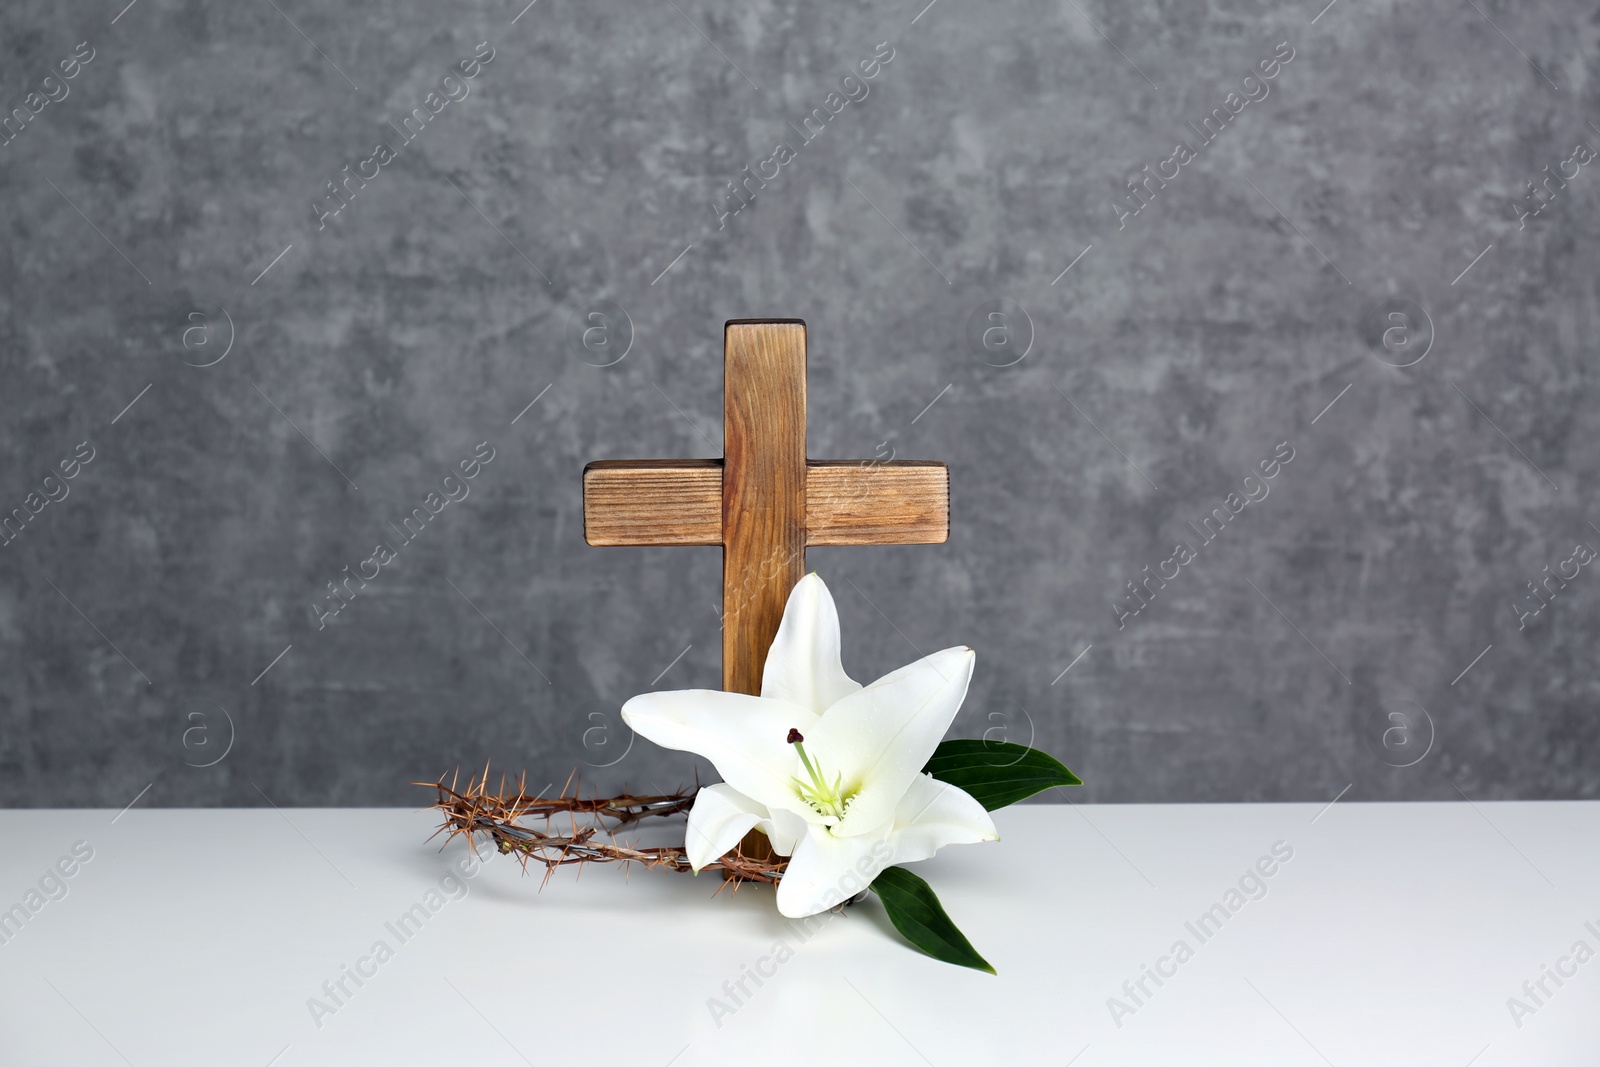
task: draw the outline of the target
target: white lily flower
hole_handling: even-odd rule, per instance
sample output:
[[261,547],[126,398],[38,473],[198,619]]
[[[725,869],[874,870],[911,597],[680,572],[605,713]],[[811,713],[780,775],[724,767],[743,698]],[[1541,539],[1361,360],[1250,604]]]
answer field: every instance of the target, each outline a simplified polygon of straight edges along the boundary
[[767,833],[775,853],[791,857],[777,889],[778,909],[793,919],[821,912],[863,889],[887,866],[929,858],[943,845],[999,839],[989,812],[965,791],[921,773],[964,700],[975,658],[971,649],[960,646],[937,652],[863,687],[843,673],[838,613],[825,583],[813,572],[796,584],[765,662],[761,697],[705,689],[636,695],[623,706],[621,715],[635,732],[664,747],[694,752],[710,760],[725,781],[700,789],[687,824],[687,853],[695,871],[731,850],[752,827]]

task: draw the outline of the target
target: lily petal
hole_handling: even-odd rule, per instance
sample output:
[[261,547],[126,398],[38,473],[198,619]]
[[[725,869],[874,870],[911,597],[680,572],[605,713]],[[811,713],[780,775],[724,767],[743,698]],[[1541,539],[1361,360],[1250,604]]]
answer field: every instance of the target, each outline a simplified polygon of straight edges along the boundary
[[919,774],[896,809],[894,829],[890,838],[895,863],[913,862],[929,858],[945,845],[997,840],[999,835],[991,816],[980,803],[959,787],[935,780],[931,776]]
[[772,807],[791,807],[799,803],[792,780],[800,765],[793,748],[786,740],[788,731],[795,727],[808,734],[820,720],[807,708],[779,700],[708,690],[680,690],[645,694],[631,698],[621,709],[622,718],[634,731],[662,747],[697,753],[710,761],[727,784],[753,801]]
[[789,918],[802,918],[831,908],[868,887],[876,876],[895,859],[886,838],[889,827],[886,823],[877,833],[838,838],[824,827],[812,825],[796,847],[778,884],[776,902],[780,913]]
[[842,668],[840,626],[835,603],[822,579],[814,571],[800,580],[790,593],[780,626],[768,652],[763,673],[762,696],[788,701],[820,714],[837,701],[860,689],[861,685],[848,677]]
[[936,748],[964,700],[976,658],[970,648],[959,646],[937,652],[887,675],[830,707],[807,735],[808,746],[823,763],[827,774],[841,773],[846,787],[858,790],[834,833],[841,836],[859,835],[890,822],[902,798]]
[[792,810],[781,808],[771,808],[770,818],[762,821],[759,826],[768,836],[771,847],[776,855],[787,856],[792,854],[799,842],[807,834],[808,822]]
[[700,789],[687,822],[685,844],[691,866],[696,873],[707,864],[716,860],[733,848],[750,829],[767,816],[767,809],[726,784],[718,784]]

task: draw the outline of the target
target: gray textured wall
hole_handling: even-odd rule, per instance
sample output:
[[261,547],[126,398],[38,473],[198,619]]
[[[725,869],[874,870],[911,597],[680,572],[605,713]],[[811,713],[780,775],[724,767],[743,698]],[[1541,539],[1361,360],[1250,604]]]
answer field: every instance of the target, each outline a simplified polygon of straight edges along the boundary
[[[1600,581],[1586,566],[1538,614],[1518,619],[1527,583],[1600,542],[1594,369],[1597,166],[1572,162],[1576,145],[1599,145],[1594,5],[1463,0],[1242,3],[651,3],[350,4],[31,1],[0,12],[4,107],[25,109],[0,153],[3,508],[44,506],[0,552],[0,802],[22,805],[129,804],[204,805],[420,804],[408,781],[489,759],[539,785],[579,765],[594,784],[679,785],[693,762],[629,743],[614,708],[661,676],[659,688],[718,685],[719,554],[713,549],[593,549],[582,543],[579,470],[591,458],[719,455],[721,324],[730,317],[803,317],[810,325],[810,455],[944,459],[952,466],[955,529],[947,546],[814,551],[844,616],[847,668],[864,680],[950,643],[978,648],[978,675],[955,732],[1028,739],[1063,756],[1100,801],[1366,799],[1600,796],[1595,648]],[[357,598],[318,629],[326,583],[366,559],[481,441],[494,459]],[[1209,545],[1189,525],[1220,506],[1281,443],[1294,455]],[[482,41],[494,55],[408,144],[395,128]],[[894,53],[808,144],[797,128],[882,41]],[[718,223],[727,184],[782,143],[795,154],[750,206]],[[1125,585],[1183,541],[1196,553],[1136,616]],[[610,347],[584,348],[570,324],[593,309],[611,309]],[[335,216],[325,185],[347,166],[377,172]],[[1144,166],[1173,175],[1135,215],[1126,182]],[[94,55],[69,81],[43,82],[85,40]],[[1194,129],[1214,108],[1239,111],[1207,144]],[[1263,85],[1245,77],[1276,50],[1294,55]],[[1548,202],[1519,201],[1550,167]],[[1008,335],[981,333],[998,300]]]

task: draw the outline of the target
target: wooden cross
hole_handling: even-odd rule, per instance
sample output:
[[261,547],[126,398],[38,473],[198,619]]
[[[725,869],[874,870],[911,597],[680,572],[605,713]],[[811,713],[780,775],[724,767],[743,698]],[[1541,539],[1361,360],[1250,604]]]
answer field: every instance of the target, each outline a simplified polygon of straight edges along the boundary
[[765,655],[777,631],[790,590],[806,572],[804,555],[807,545],[932,544],[947,540],[949,524],[949,475],[944,463],[909,461],[808,461],[806,457],[806,329],[800,320],[733,320],[725,325],[725,456],[719,460],[605,460],[588,463],[583,475],[584,535],[590,545],[719,545],[723,547],[723,689],[759,696]]

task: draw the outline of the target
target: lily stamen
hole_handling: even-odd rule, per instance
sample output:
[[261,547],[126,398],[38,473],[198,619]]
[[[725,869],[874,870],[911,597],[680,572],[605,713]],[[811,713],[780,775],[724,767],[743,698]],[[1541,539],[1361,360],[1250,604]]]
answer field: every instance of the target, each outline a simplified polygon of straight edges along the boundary
[[842,772],[836,774],[833,784],[829,785],[818,764],[812,763],[804,747],[804,737],[797,728],[790,728],[786,740],[795,747],[811,780],[809,785],[796,777],[791,779],[803,800],[824,816],[842,818],[851,798],[843,795],[842,786]]

